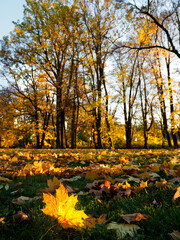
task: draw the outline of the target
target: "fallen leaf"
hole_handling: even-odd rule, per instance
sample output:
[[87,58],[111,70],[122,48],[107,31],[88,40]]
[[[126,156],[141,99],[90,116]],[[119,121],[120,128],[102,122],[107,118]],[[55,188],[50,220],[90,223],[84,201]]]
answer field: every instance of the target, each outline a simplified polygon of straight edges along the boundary
[[50,193],[54,194],[56,190],[57,189],[58,189],[61,183],[61,181],[57,178],[54,176],[53,180],[50,179],[48,180],[47,181],[48,188],[41,189],[40,188],[37,192],[41,194],[41,193],[45,192],[43,193]]
[[82,178],[82,177],[78,175],[76,176],[75,176],[69,179],[63,178],[61,178],[61,183],[65,181],[68,181],[73,182],[78,180]]
[[16,195],[22,192],[24,192],[22,191],[24,190],[19,188],[18,190],[11,192],[12,195]]
[[30,198],[25,196],[21,196],[16,199],[13,199],[12,202],[14,204],[21,205],[25,203],[25,201],[29,201],[30,199]]
[[171,235],[174,240],[180,240],[180,232],[178,231],[174,231],[171,233],[168,234]]
[[0,217],[0,222],[4,222],[3,221],[5,218],[3,216],[1,219]]
[[131,193],[131,189],[129,188],[127,189],[126,190],[124,194],[127,196],[129,196]]
[[131,214],[121,215],[121,216],[126,222],[130,223],[134,221],[140,221],[140,220],[149,218],[149,216],[144,214],[138,213],[133,213],[135,214]]
[[119,240],[123,239],[128,235],[132,237],[136,234],[137,230],[141,228],[137,225],[133,224],[119,224],[115,222],[114,222],[107,224],[107,229],[110,230],[116,230],[117,238],[117,240]]
[[4,188],[5,188],[6,191],[10,190],[9,189],[9,184],[6,184]]
[[13,162],[17,162],[18,161],[18,157],[14,156],[11,160]]
[[44,193],[43,194],[43,198],[44,198],[43,202],[46,203],[46,207],[42,210],[46,215],[50,215],[53,219],[57,219],[60,224],[61,224],[63,228],[73,228],[81,230],[81,229],[85,227],[84,222],[84,220],[89,217],[83,212],[85,211],[81,210],[77,210],[76,211],[75,206],[78,200],[77,201],[77,196],[71,195],[69,198],[68,194],[68,190],[61,184],[59,188],[57,189],[56,190],[56,197],[55,197],[49,193],[48,194]]
[[156,187],[159,188],[164,188],[166,186],[167,182],[165,179],[162,179],[160,182],[156,181]]
[[22,211],[18,211],[18,213],[14,215],[13,216],[13,221],[16,222],[18,220],[20,220],[20,222],[25,221],[29,220],[28,219],[28,215],[27,215],[23,212]]
[[176,182],[180,183],[180,177],[176,177],[168,181],[174,183]]
[[67,185],[66,186],[66,187],[68,191],[68,193],[71,193],[69,194],[79,191],[79,188],[74,188]]
[[180,165],[175,172],[175,176],[180,177]]
[[139,180],[141,179],[137,178],[130,176],[128,179],[128,181],[132,181],[138,183],[141,181]]
[[159,172],[160,168],[160,165],[158,164],[152,164],[150,167],[151,171],[156,173]]
[[0,177],[0,181],[6,182],[9,183],[13,181],[9,179],[4,177]]
[[179,199],[180,196],[180,187],[178,187],[176,192],[173,197],[174,202],[178,197]]
[[13,199],[12,202],[14,204],[21,205],[25,203],[27,201],[32,202],[32,201],[40,199],[40,197],[36,197],[32,198],[24,196],[21,196],[16,199]]
[[86,227],[87,228],[89,229],[97,227],[96,226],[96,224],[104,224],[106,221],[106,217],[107,215],[105,214],[103,214],[98,218],[91,217],[91,216],[85,219],[84,223]]

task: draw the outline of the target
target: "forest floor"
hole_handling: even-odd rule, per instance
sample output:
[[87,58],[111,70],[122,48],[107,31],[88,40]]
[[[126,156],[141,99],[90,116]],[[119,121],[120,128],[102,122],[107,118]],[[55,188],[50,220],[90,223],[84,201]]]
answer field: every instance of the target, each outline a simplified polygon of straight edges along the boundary
[[65,240],[95,239],[99,240],[103,239],[144,239],[149,240],[180,239],[180,150],[167,150],[163,149],[153,150],[94,150],[90,149],[84,150],[54,150],[0,149],[0,240],[9,239],[17,239],[21,240],[26,239],[60,239]]

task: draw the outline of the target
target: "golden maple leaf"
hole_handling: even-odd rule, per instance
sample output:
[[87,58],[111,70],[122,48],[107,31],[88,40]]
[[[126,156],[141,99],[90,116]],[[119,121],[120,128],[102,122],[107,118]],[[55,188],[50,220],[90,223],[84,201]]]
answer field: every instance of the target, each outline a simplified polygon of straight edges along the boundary
[[86,227],[84,222],[88,217],[84,212],[83,210],[77,210],[76,211],[75,206],[78,200],[77,201],[77,196],[71,195],[69,198],[67,189],[61,184],[59,188],[56,191],[56,197],[55,197],[49,193],[47,194],[43,193],[44,200],[42,201],[46,203],[46,207],[42,210],[46,215],[50,215],[53,219],[57,219],[59,224],[61,224],[63,228],[75,228],[81,230],[81,229]]

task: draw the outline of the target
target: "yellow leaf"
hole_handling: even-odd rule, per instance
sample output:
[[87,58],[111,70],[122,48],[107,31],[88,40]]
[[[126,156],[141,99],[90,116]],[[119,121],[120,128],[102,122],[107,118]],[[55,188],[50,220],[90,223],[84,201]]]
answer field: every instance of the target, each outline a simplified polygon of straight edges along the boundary
[[83,210],[77,210],[76,211],[75,206],[77,202],[77,196],[71,195],[69,198],[67,189],[61,184],[59,188],[56,191],[56,197],[50,194],[43,194],[44,200],[42,201],[46,203],[46,207],[42,210],[46,215],[50,215],[53,219],[57,219],[60,224],[61,224],[63,228],[73,228],[81,230],[83,228],[85,228],[84,220],[88,218],[88,217],[84,212]]
[[156,165],[158,164],[154,165],[151,165],[151,171],[156,173],[159,172],[160,165]]
[[140,188],[143,188],[148,187],[147,182],[148,181],[144,182],[142,181],[140,184]]

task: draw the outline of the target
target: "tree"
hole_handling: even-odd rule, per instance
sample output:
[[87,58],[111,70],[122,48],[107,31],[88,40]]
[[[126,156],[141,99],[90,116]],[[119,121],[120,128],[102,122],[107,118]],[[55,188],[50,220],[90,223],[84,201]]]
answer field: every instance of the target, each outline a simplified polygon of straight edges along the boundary
[[129,62],[129,65],[123,65],[119,63],[120,73],[118,74],[120,79],[119,78],[120,86],[120,91],[119,91],[122,96],[123,109],[125,126],[126,140],[126,148],[131,148],[132,146],[132,128],[133,110],[134,104],[137,96],[139,85],[140,87],[140,78],[137,78],[138,70],[137,71],[138,59],[138,55],[139,55],[138,51],[132,53],[129,57],[131,59],[132,63]]
[[[93,107],[92,113],[95,120],[95,127],[97,134],[97,148],[102,148],[101,130],[102,122],[102,87],[104,87],[105,95],[105,119],[108,131],[110,131],[110,126],[108,118],[108,93],[106,85],[105,76],[105,64],[108,56],[110,52],[111,45],[111,41],[109,39],[111,33],[114,26],[115,17],[114,14],[115,10],[112,1],[104,0],[95,0],[91,1],[87,0],[79,1],[80,10],[82,18],[83,23],[84,33],[82,36],[82,43],[84,46],[84,51],[85,59],[86,63],[84,67],[88,69],[91,83],[87,84],[91,86],[93,97],[93,101],[96,101],[96,106]],[[112,145],[111,140],[109,137],[110,145]]]
[[[131,49],[141,49],[141,50],[145,49],[160,48],[173,53],[180,59],[180,53],[179,49],[180,41],[180,0],[175,1],[171,0],[166,1],[158,0],[149,0],[143,1],[143,5],[139,2],[133,1],[125,1],[117,0],[121,7],[124,6],[127,10],[127,14],[132,16],[132,21],[139,21],[143,22],[146,27],[144,34],[145,37],[140,43],[136,42],[135,44],[132,40],[129,44],[124,45],[119,43],[119,47],[127,47]],[[153,34],[156,40],[152,42],[144,42],[144,39],[149,38]],[[163,35],[163,42],[159,40],[162,39],[158,37]]]
[[3,88],[5,89],[1,89],[0,94],[0,104],[1,108],[0,115],[0,147],[7,147],[14,146],[18,141],[17,133],[15,127],[15,110],[13,106],[14,102],[16,101],[15,97],[11,95],[7,88]]
[[[140,87],[140,100],[141,108],[143,123],[144,144],[144,148],[147,149],[148,147],[148,134],[151,128],[154,121],[153,111],[152,107],[154,96],[151,100],[151,102],[148,98],[148,88],[150,88],[147,83],[147,78],[144,74],[148,75],[147,72],[147,70],[145,66],[143,68],[144,60],[145,62],[145,57],[147,57],[147,55],[145,55],[141,68],[139,68]],[[149,126],[148,125],[148,114],[150,111],[151,119]]]
[[159,51],[157,49],[154,54],[155,54],[156,58],[154,60],[151,65],[152,70],[155,80],[156,87],[157,89],[157,93],[159,101],[160,111],[161,109],[162,123],[163,127],[162,132],[164,138],[167,138],[168,143],[169,147],[172,147],[170,135],[168,129],[167,115],[166,108],[165,98],[164,89],[164,80],[162,74],[162,69],[160,59]]
[[168,86],[170,107],[170,112],[171,128],[171,132],[174,145],[175,148],[178,148],[178,143],[176,133],[175,115],[174,104],[173,98],[172,81],[171,76],[170,65],[171,61],[170,52],[168,54],[164,53],[165,60],[166,64],[167,72]]
[[65,92],[69,85],[68,79],[64,77],[65,70],[70,64],[69,59],[71,48],[72,15],[74,16],[73,10],[69,7],[62,4],[60,1],[50,0],[45,1],[41,0],[26,0],[26,6],[25,4],[23,23],[15,23],[15,28],[11,35],[11,40],[7,42],[6,47],[9,49],[6,51],[11,51],[9,58],[14,68],[19,63],[28,67],[33,65],[40,74],[45,74],[47,81],[49,81],[55,89],[56,99],[55,103],[56,105],[56,148],[64,148],[64,135],[65,113]]

